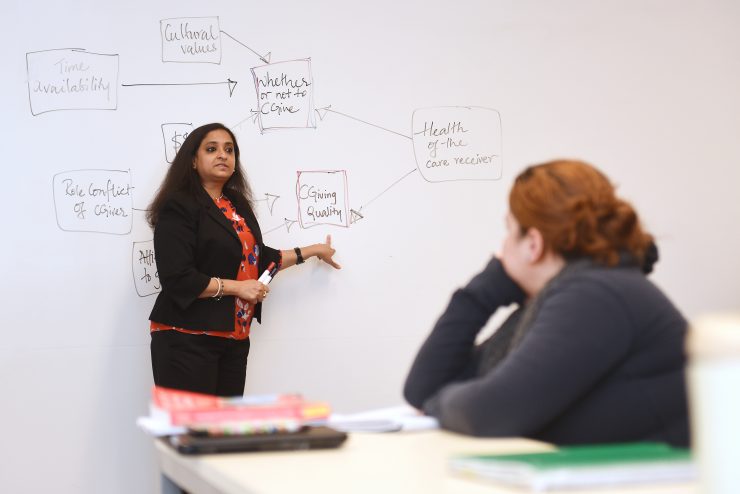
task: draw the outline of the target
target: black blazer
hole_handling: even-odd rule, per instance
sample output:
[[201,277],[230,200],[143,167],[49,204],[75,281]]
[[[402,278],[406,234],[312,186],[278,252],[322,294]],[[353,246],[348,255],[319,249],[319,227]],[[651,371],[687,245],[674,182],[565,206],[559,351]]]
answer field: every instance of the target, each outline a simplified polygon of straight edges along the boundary
[[[235,330],[235,297],[226,295],[219,300],[212,298],[198,298],[213,277],[235,280],[242,258],[242,246],[230,220],[225,217],[205,191],[201,188],[195,196],[188,192],[178,192],[164,203],[154,230],[154,247],[159,279],[162,287],[150,315],[150,320],[187,329],[230,332]],[[251,231],[259,248],[258,272],[262,273],[270,262],[278,263],[281,257],[280,251],[267,247],[263,243],[260,229],[253,211],[247,205],[243,205],[230,198]],[[255,306],[254,319],[261,321],[261,302]]]

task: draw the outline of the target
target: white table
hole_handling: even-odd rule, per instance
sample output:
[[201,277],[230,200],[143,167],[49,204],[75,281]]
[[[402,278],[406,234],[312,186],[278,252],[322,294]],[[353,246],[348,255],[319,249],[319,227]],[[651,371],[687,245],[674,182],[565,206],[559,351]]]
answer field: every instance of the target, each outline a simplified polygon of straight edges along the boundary
[[[352,433],[343,446],[337,449],[301,451],[245,453],[195,456],[180,455],[161,441],[155,441],[162,477],[162,492],[167,493],[177,492],[176,484],[192,494],[243,494],[247,493],[326,494],[376,494],[415,493],[424,494],[447,493],[465,494],[486,493],[521,493],[525,491],[458,477],[448,472],[447,461],[451,455],[469,453],[506,453],[546,451],[553,448],[549,444],[521,438],[503,439],[478,439],[436,430],[432,431],[397,433]],[[589,491],[600,494],[696,494],[697,488],[690,484],[670,484]],[[580,494],[590,494],[586,491],[576,491]]]

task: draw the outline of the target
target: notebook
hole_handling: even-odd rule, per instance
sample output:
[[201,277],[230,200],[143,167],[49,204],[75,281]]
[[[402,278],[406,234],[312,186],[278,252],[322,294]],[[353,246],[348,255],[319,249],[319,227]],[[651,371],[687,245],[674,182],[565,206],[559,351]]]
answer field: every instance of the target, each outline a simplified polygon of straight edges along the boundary
[[529,488],[538,491],[598,486],[610,486],[633,483],[676,482],[692,480],[696,474],[690,451],[684,448],[675,448],[663,443],[631,443],[563,447],[553,451],[541,453],[497,455],[461,455],[450,458],[449,465],[453,473],[481,480]]

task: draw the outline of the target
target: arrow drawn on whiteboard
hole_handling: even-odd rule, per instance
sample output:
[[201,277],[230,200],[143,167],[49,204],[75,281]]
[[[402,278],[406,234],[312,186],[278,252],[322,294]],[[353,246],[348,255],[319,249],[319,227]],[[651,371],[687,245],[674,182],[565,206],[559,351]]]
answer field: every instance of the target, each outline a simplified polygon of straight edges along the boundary
[[290,232],[290,228],[296,223],[299,221],[297,220],[291,220],[287,218],[284,218],[284,226],[285,226],[288,233]]
[[266,193],[265,194],[264,193],[265,197],[264,199],[255,200],[254,202],[266,202],[271,215],[272,215],[275,202],[280,196],[272,194]]
[[255,124],[260,113],[256,110],[250,109],[250,116],[247,117],[243,119],[236,124],[230,127],[235,128],[240,128],[241,125],[248,120],[252,120],[252,124]]
[[330,104],[329,106],[321,108],[319,108],[315,110],[319,117],[322,122],[324,118],[332,106]]
[[364,217],[360,212],[353,209],[350,209],[351,215],[350,220],[350,224],[356,223],[358,221],[364,218]]
[[266,64],[270,63],[271,56],[271,52],[269,52],[263,56],[242,42],[238,40],[226,32],[222,30],[220,32],[230,38],[237,43],[242,46],[246,48],[257,56],[260,60]]
[[187,83],[142,83],[126,84],[122,84],[123,87],[146,86],[180,86],[203,85],[215,85],[228,84],[229,92],[229,96],[231,97],[234,91],[237,82],[227,78],[227,81],[221,82],[209,82]]
[[418,168],[414,168],[395,181],[380,193],[373,198],[362,206],[356,211],[352,210],[353,213],[359,214],[360,218],[355,221],[358,221],[365,216],[359,213],[363,210],[363,208],[368,206],[380,197],[387,192],[393,187],[409,176],[413,173],[418,171]]
[[331,109],[331,105],[314,110],[319,116],[320,120],[324,119],[327,113],[331,113],[340,115],[371,126],[378,128],[397,135],[408,139],[412,141],[412,137],[383,127],[363,120],[353,116],[340,112]]
[[281,225],[270,229],[263,232],[264,235],[280,229],[282,228],[286,228],[286,229],[289,234],[291,228],[294,224],[298,222],[297,220],[293,220],[286,218],[284,218],[284,223]]

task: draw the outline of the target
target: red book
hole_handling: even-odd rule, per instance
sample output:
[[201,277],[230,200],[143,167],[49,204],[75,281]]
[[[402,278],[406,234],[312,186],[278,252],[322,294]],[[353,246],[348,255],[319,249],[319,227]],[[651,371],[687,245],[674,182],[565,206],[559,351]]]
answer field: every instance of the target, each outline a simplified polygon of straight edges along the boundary
[[215,424],[226,422],[249,422],[262,423],[270,421],[290,421],[305,422],[327,419],[331,410],[326,402],[306,401],[299,395],[289,394],[227,398],[166,388],[155,386],[153,392],[152,415],[163,417],[172,425]]

